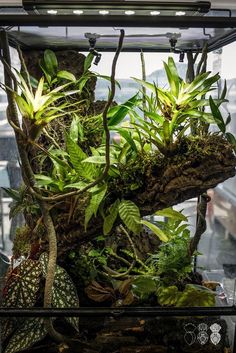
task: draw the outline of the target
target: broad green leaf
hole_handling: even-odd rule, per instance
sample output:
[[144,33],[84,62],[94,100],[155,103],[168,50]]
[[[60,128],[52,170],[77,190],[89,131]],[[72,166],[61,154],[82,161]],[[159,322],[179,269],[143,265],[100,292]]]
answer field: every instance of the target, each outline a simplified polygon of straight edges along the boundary
[[71,73],[67,71],[63,70],[61,72],[60,70],[57,74],[57,77],[68,80],[69,81],[74,81],[72,82],[76,81],[76,80],[75,76]]
[[199,111],[195,109],[196,110],[188,110],[182,113],[181,114],[178,120],[179,123],[181,118],[182,120],[183,118],[183,122],[186,118],[184,117],[188,116],[193,119],[200,119],[210,124],[216,124],[215,119],[214,119],[212,114],[211,113],[207,113],[202,111]]
[[163,286],[159,287],[157,291],[157,295],[158,301],[161,306],[171,306],[176,305],[177,302],[179,297],[180,297],[181,293],[175,285],[172,286],[164,287]]
[[1,342],[2,343],[15,331],[18,326],[22,324],[22,323],[18,321],[20,321],[20,319],[6,317],[7,318],[1,318],[0,332]]
[[150,276],[146,275],[148,276],[139,276],[134,279],[132,283],[132,290],[135,294],[136,295],[142,299],[146,299],[152,294],[156,292],[158,284],[157,278]]
[[[99,164],[106,164],[106,161],[105,156],[91,156],[87,158],[82,161],[82,163],[86,163]],[[110,164],[113,164],[117,162],[113,159],[115,158],[110,157]]]
[[216,293],[208,289],[208,288],[197,285],[187,284],[184,291],[180,295],[176,304],[177,307],[205,307],[210,307],[215,306],[215,301]]
[[156,93],[156,90],[154,85],[146,81],[132,77],[131,77],[132,79],[141,85],[155,93]]
[[32,108],[31,104],[27,103],[24,98],[18,95],[15,95],[15,100],[22,116],[26,118],[32,118]]
[[47,70],[50,76],[55,76],[58,68],[58,64],[56,55],[55,54],[52,50],[48,49],[47,48],[44,52],[44,63]]
[[142,221],[140,223],[146,226],[156,235],[157,235],[162,242],[167,242],[169,239],[167,235],[162,230],[152,223],[148,221],[144,220],[140,220]]
[[224,135],[226,135],[227,140],[231,143],[233,147],[235,152],[236,152],[236,139],[234,135],[228,132]]
[[227,92],[227,83],[225,79],[224,82],[224,86],[220,96],[220,99],[223,100],[225,99]]
[[78,138],[81,141],[83,141],[84,137],[83,128],[80,122],[80,119],[78,115],[74,114],[74,115],[73,119],[71,123],[69,135],[72,140],[76,143],[78,142]]
[[78,86],[80,91],[82,92],[88,80],[90,79],[91,75],[84,75],[86,76],[82,76],[78,81]]
[[226,130],[225,124],[223,118],[219,109],[215,103],[211,96],[210,96],[209,100],[212,113],[213,117],[215,120],[221,132],[225,133],[225,128]]
[[176,67],[176,66],[172,57],[169,57],[168,60],[168,64],[164,62],[164,66],[168,80],[171,90],[172,94],[176,97],[178,97],[179,91],[179,87],[180,81]]
[[177,211],[172,208],[167,208],[160,210],[154,213],[156,214],[156,215],[164,217],[171,218],[175,220],[183,221],[187,222],[187,217],[182,214],[182,213]]
[[27,307],[31,307],[35,304],[37,297],[37,293],[39,289],[40,280],[41,272],[40,264],[36,261],[28,259],[23,261],[16,267],[12,270],[10,274],[6,283],[5,290],[5,295],[3,303],[3,307],[15,307],[20,308]]
[[115,131],[117,131],[128,143],[131,147],[133,151],[137,152],[137,148],[135,143],[132,137],[131,133],[123,128],[114,128],[110,130]]
[[91,66],[92,62],[94,58],[94,54],[90,53],[89,53],[85,59],[84,64],[84,73],[86,73],[89,69]]
[[57,150],[53,150],[48,152],[51,159],[54,165],[56,166],[56,164],[61,167],[68,172],[68,170],[72,170],[71,169],[68,163],[64,160],[59,158],[64,156],[63,152],[65,151],[59,149]]
[[18,84],[21,89],[24,96],[28,103],[33,105],[34,101],[34,97],[29,88],[26,82],[23,77],[20,73],[20,72],[15,69],[14,69],[18,78]]
[[33,106],[34,112],[37,112],[41,106],[42,105],[41,103],[41,99],[43,91],[44,83],[44,77],[41,77],[40,81],[39,82],[38,86],[35,93],[35,97]]
[[127,228],[135,234],[139,234],[141,229],[140,222],[140,213],[139,209],[135,203],[129,200],[124,200],[124,199],[120,202],[119,207],[119,214],[121,219]]
[[198,89],[200,90],[198,91],[202,91],[206,90],[206,92],[208,92],[211,86],[219,80],[220,78],[219,74],[217,74],[213,76],[206,79],[203,83]]
[[151,112],[144,110],[144,112],[145,116],[146,116],[153,120],[157,123],[161,125],[162,125],[164,121],[164,117],[160,115],[157,113]]
[[49,85],[51,84],[52,80],[52,78],[50,74],[48,73],[47,68],[46,68],[43,60],[40,60],[40,64],[39,65]]
[[232,119],[231,118],[231,114],[228,114],[228,116],[225,123],[226,127],[229,123],[230,125],[230,123]]
[[89,204],[85,211],[85,229],[87,229],[87,227],[88,223],[93,215],[96,217],[98,209],[106,194],[107,190],[107,184],[103,184],[99,189],[97,189],[95,193],[93,193]]
[[78,145],[77,143],[72,140],[70,136],[66,133],[65,132],[66,148],[71,162],[76,171],[78,171],[79,174],[81,170],[81,162],[86,159],[87,155]]
[[101,155],[97,156],[97,155],[95,156],[91,156],[83,160],[83,163],[87,162],[86,163],[102,164],[106,164],[105,156],[99,156]]
[[2,188],[10,197],[11,198],[16,201],[19,201],[20,199],[20,194],[18,190],[10,188],[6,188],[2,187]]
[[130,110],[134,107],[138,100],[138,94],[136,94],[126,102],[124,104],[120,105],[113,110],[115,111],[114,115],[109,114],[109,117],[108,126],[115,126],[122,122]]
[[185,92],[188,93],[186,92],[191,92],[198,89],[204,82],[210,74],[210,72],[205,72],[207,73],[204,73],[200,75],[199,75],[195,78],[191,84],[187,85],[185,85]]
[[99,169],[95,168],[97,167],[91,163],[82,163],[81,168],[80,175],[86,179],[90,181],[91,181],[95,180],[96,176],[97,178],[99,174]]
[[[28,260],[24,260],[20,265],[16,267],[8,274],[8,278],[4,290],[3,307],[9,307],[22,308],[27,307],[29,308],[34,306],[38,297],[37,295],[40,287],[41,271],[38,261]],[[24,319],[20,318],[7,318],[0,324],[0,334],[3,341],[15,330],[22,325]],[[15,209],[18,207],[16,205]],[[14,209],[12,207],[11,211]]]
[[[150,128],[145,125],[149,125],[148,124],[146,124],[146,123],[142,125],[136,123],[132,124],[134,125],[140,128],[140,129],[145,131],[147,135],[148,138],[152,139],[151,142],[155,144],[158,148],[159,146],[163,147],[164,145],[164,143],[162,142],[160,138],[158,138],[157,134],[153,133],[150,129]],[[145,135],[144,133],[143,135]]]
[[100,156],[100,155],[99,151],[95,148],[91,146],[90,145],[90,149],[93,156]]
[[[176,231],[176,235],[183,233],[184,230],[185,232],[185,230],[188,226],[188,224],[182,224],[182,225],[177,228],[176,227],[175,233]],[[190,231],[188,230],[187,230],[188,232]]]
[[52,184],[56,182],[57,181],[52,178],[44,175],[38,174],[36,174],[35,177],[38,186],[46,186]]
[[103,231],[104,235],[105,235],[109,234],[112,229],[113,226],[118,214],[118,209],[120,201],[118,198],[110,207],[109,212],[109,214],[105,217],[103,227]]
[[67,188],[71,188],[80,189],[78,190],[82,189],[88,185],[88,184],[82,181],[78,182],[72,184],[69,184],[64,187],[65,189]]
[[[53,286],[52,291],[52,307],[57,308],[79,308],[79,300],[75,286],[67,272],[61,267],[57,265],[56,268]],[[40,256],[40,262],[44,278],[47,274],[48,258],[48,254],[44,253]],[[70,317],[65,319],[79,332],[79,317]]]
[[4,352],[7,353],[13,353],[21,351],[31,347],[32,345],[41,340],[46,336],[47,332],[47,330],[44,323],[44,319],[42,318],[27,318],[25,321],[13,335],[10,339],[8,344]]
[[59,118],[65,116],[69,114],[75,113],[81,110],[79,109],[77,109],[73,111],[70,111],[70,113],[66,112],[52,115],[48,116],[47,117],[47,113],[44,114],[46,115],[41,118],[37,120],[35,124],[38,125],[43,125],[47,124],[53,120],[57,118]]

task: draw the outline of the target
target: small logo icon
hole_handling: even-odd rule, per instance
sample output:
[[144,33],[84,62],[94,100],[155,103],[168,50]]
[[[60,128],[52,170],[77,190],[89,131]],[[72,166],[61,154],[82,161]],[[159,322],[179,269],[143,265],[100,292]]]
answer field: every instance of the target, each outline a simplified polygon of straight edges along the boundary
[[221,330],[221,326],[219,324],[215,323],[210,326],[210,329],[212,332],[210,336],[210,341],[211,339],[212,344],[216,345],[219,344],[219,343],[221,339],[221,334],[218,332]]
[[202,345],[204,345],[208,342],[209,338],[209,337],[208,333],[207,335],[208,325],[204,323],[202,323],[198,325],[198,328],[199,332],[197,336],[197,338],[198,342]]
[[190,346],[194,344],[196,341],[196,334],[193,332],[196,330],[196,326],[195,325],[191,323],[188,323],[184,325],[185,334],[184,335],[184,339],[186,343]]

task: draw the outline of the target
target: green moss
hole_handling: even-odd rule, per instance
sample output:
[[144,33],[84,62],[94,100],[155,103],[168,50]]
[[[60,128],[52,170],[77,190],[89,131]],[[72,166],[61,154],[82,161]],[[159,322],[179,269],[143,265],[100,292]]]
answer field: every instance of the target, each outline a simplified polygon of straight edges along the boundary
[[18,228],[17,227],[16,231],[13,248],[13,255],[15,259],[16,259],[22,256],[28,257],[28,256],[30,252],[31,246],[30,242],[31,238],[31,231],[29,227],[27,226],[23,226]]

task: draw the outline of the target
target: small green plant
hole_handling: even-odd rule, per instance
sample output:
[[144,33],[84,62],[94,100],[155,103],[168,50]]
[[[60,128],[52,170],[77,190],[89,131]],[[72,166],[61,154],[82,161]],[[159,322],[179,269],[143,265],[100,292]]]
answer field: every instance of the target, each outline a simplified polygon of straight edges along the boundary
[[[141,104],[139,108],[147,118],[146,121],[135,112],[133,114],[136,120],[135,125],[142,130],[143,136],[155,146],[165,155],[175,152],[178,147],[179,141],[190,127],[193,121],[199,122],[199,127],[203,121],[208,124],[217,123],[217,119],[216,114],[205,112],[204,108],[210,105],[210,100],[205,98],[206,94],[214,89],[214,84],[216,84],[220,77],[218,74],[210,77],[210,72],[203,73],[195,78],[193,82],[188,83],[179,77],[176,66],[171,56],[167,63],[163,63],[169,84],[169,89],[163,89],[159,87],[154,83],[152,84],[148,82],[136,79],[134,80],[139,83],[144,87],[151,91],[151,96],[145,95],[146,106],[145,110]],[[225,92],[220,99],[214,100],[217,107],[225,101]]]
[[197,285],[187,284],[184,290],[180,291],[176,286],[160,286],[157,291],[157,296],[159,304],[163,306],[191,307],[196,306],[204,307],[205,306],[210,307],[215,305],[215,298],[216,294],[212,291],[203,286]]

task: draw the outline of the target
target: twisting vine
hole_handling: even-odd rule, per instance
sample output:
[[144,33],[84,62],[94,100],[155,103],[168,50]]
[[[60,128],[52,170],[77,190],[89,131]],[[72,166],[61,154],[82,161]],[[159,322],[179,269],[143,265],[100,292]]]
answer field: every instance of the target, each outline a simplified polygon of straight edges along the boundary
[[[0,59],[3,64],[4,68],[5,85],[7,89],[7,96],[8,102],[7,115],[9,124],[13,127],[21,161],[21,169],[23,180],[27,188],[39,205],[42,215],[42,220],[47,231],[47,235],[49,244],[49,256],[46,279],[44,294],[44,308],[50,308],[52,304],[52,290],[54,281],[57,257],[57,239],[55,229],[50,212],[52,206],[49,202],[60,201],[71,196],[81,194],[104,180],[108,174],[110,166],[110,134],[107,119],[107,114],[114,99],[116,86],[115,83],[115,77],[117,61],[122,48],[125,34],[124,30],[120,30],[120,34],[118,46],[112,62],[111,79],[111,88],[107,103],[102,114],[103,122],[103,126],[105,133],[105,153],[106,163],[104,169],[100,176],[93,182],[88,185],[83,189],[74,192],[70,192],[66,194],[49,197],[42,196],[39,190],[35,188],[35,178],[28,156],[28,147],[32,144],[42,149],[36,142],[28,139],[23,130],[20,124],[17,111],[14,94],[17,89],[16,79],[11,71],[11,61],[7,34],[3,29],[0,33],[1,51]],[[51,318],[45,318],[45,324],[51,337],[58,342],[67,341],[67,338],[62,335],[54,329]],[[24,60],[23,55],[18,47],[19,56],[24,74],[29,81],[29,75]],[[43,150],[44,154],[47,152]]]
[[[189,245],[188,253],[191,258],[197,249],[200,240],[202,235],[206,229],[206,218],[207,204],[210,200],[210,197],[205,193],[198,197],[197,206],[197,210],[196,229],[195,233]],[[195,70],[194,66],[196,62],[198,56],[197,52],[193,58],[192,50],[187,53],[188,64],[186,76],[186,81],[190,83],[195,79]],[[202,54],[196,69],[196,75],[202,74],[206,72],[207,60],[207,56],[208,46],[206,42],[202,50]],[[195,122],[191,126],[191,133],[195,136],[197,132],[197,127]],[[205,132],[207,132],[209,125],[206,123]]]

